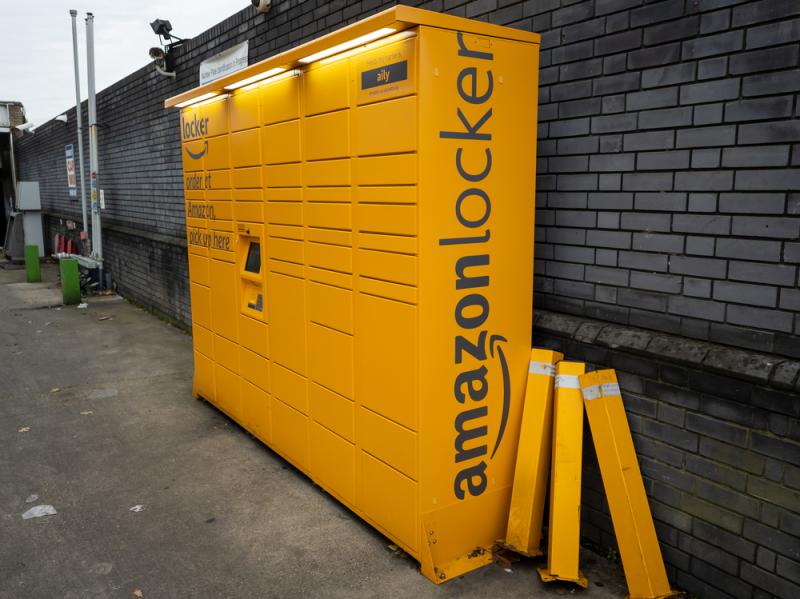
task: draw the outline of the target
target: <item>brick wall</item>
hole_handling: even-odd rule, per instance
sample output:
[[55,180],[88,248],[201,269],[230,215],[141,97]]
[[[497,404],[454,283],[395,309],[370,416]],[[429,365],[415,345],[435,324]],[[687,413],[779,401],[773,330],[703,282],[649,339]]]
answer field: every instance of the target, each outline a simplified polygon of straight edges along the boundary
[[[551,310],[591,317],[573,331],[541,318],[535,330],[537,344],[563,347],[569,356],[620,370],[631,422],[672,581],[701,597],[800,596],[800,533],[798,387],[800,347],[800,192],[800,3],[796,0],[588,0],[471,1],[436,0],[420,6],[542,33],[535,301],[539,314]],[[120,292],[179,321],[189,321],[178,112],[162,110],[163,99],[196,86],[199,61],[234,44],[249,39],[251,63],[381,10],[392,1],[278,1],[267,16],[247,8],[185,44],[178,54],[176,81],[156,75],[148,65],[98,94],[100,186],[105,189],[104,252]],[[17,142],[20,178],[39,180],[50,233],[60,228],[64,216],[80,216],[79,202],[67,196],[64,145],[75,139],[74,109],[67,124],[51,121]],[[614,543],[599,481],[590,467],[584,497],[584,535],[600,544]],[[717,359],[724,350],[708,341],[749,349],[725,360]],[[647,339],[646,347],[619,343],[625,338]]]
[[[701,598],[800,597],[800,410],[798,373],[800,363],[790,360],[779,362],[768,356],[600,321],[539,310],[535,318],[536,344],[563,352],[568,358],[587,362],[587,369],[616,368],[658,535],[671,583]],[[616,544],[590,434],[586,431],[583,480],[582,535],[603,548]]]
[[[735,345],[796,356],[800,355],[800,293],[797,289],[800,225],[800,173],[799,66],[800,4],[795,0],[673,0],[645,3],[638,0],[601,0],[577,3],[540,0],[515,4],[489,15],[491,20],[524,19],[515,23],[543,32],[541,82],[537,265],[537,303],[543,307]],[[494,2],[472,2],[464,7],[468,16],[492,7]]]

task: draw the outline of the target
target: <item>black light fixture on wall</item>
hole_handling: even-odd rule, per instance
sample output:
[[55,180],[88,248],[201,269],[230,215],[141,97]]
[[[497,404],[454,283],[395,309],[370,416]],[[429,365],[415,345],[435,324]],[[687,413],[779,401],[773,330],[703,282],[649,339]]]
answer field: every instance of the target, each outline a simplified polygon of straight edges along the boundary
[[175,58],[172,50],[182,44],[185,40],[171,34],[172,28],[171,24],[168,20],[160,19],[155,19],[150,25],[154,33],[159,36],[162,47],[154,47],[150,48],[149,53],[150,58],[154,61],[156,71],[162,75],[175,78]]
[[172,40],[176,40],[178,44],[183,42],[183,39],[171,34],[172,27],[169,20],[159,19],[155,19],[150,25],[154,33],[162,38],[164,44],[172,45],[173,44]]

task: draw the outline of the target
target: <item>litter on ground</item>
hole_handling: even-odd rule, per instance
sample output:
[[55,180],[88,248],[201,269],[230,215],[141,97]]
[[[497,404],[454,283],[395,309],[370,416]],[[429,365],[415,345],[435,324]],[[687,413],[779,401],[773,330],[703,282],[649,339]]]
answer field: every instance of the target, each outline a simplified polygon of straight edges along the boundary
[[28,510],[22,514],[22,518],[26,520],[34,518],[44,517],[45,516],[56,515],[57,513],[56,509],[52,505],[46,504],[42,504],[33,507]]

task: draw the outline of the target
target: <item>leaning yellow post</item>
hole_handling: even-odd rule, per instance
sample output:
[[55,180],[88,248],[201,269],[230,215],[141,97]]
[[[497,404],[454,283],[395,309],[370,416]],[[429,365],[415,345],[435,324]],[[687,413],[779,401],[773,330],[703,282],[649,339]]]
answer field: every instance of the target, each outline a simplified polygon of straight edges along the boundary
[[652,599],[676,594],[670,589],[657,538],[619,388],[614,370],[603,370],[582,375],[580,381],[586,410],[599,464],[631,599]]
[[540,546],[548,470],[550,462],[553,384],[556,365],[563,357],[561,353],[549,350],[533,348],[531,354],[513,483],[513,487],[505,545],[511,549],[526,556],[541,556]]
[[584,587],[588,587],[588,581],[579,569],[581,482],[583,422],[583,404],[579,376],[585,373],[585,363],[563,361],[558,363],[554,387],[553,430],[549,529],[548,534],[548,558],[547,567],[538,570],[543,581],[547,582],[556,580],[574,582]]

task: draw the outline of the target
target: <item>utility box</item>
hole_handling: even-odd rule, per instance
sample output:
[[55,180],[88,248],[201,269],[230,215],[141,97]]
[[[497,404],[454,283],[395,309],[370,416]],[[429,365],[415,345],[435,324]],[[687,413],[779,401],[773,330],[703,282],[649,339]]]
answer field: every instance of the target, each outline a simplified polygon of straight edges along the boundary
[[39,183],[35,181],[18,181],[16,199],[18,212],[13,216],[21,217],[22,221],[24,242],[25,246],[34,245],[38,248],[38,257],[44,257],[44,243]]
[[196,395],[210,401],[418,560],[424,575],[438,584],[490,562],[493,544],[505,534],[531,343],[537,88],[539,35],[399,5],[379,14],[166,101],[165,106],[180,106],[193,327]]

